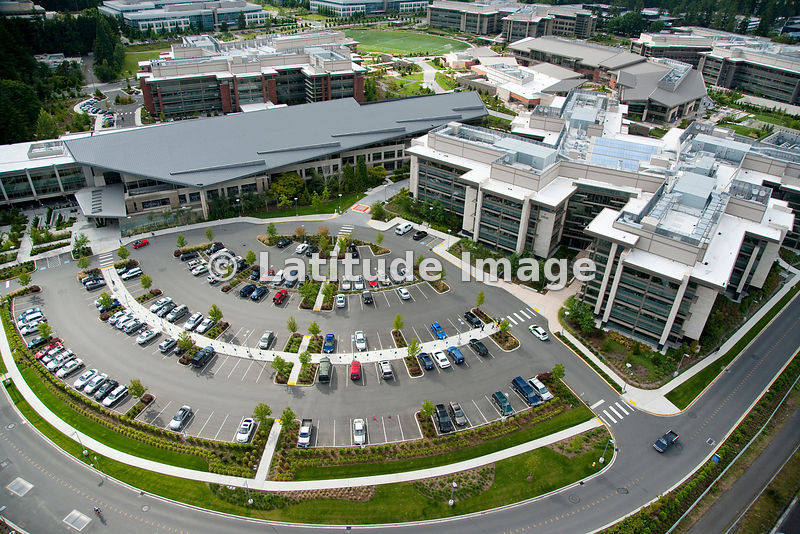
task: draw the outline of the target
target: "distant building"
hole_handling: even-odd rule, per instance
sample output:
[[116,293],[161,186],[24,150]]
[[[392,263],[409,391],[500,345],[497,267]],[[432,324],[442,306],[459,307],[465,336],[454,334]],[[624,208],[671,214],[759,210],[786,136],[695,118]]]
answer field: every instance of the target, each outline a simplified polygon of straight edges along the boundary
[[550,105],[555,95],[565,95],[585,81],[579,73],[553,65],[544,63],[529,67],[496,63],[498,64],[474,66],[472,71],[485,74],[488,84],[495,88],[495,95],[505,102],[512,104],[519,104],[531,110],[539,104]]
[[219,29],[223,23],[232,28],[237,28],[240,13],[244,15],[246,25],[263,25],[269,15],[258,5],[239,0],[105,0],[98,10],[102,13],[119,18],[127,26],[142,31],[166,32],[183,31],[194,28],[200,31]]
[[428,5],[427,0],[388,0],[381,2],[366,2],[363,0],[311,0],[310,5],[310,9],[313,13],[323,9],[333,13],[338,17],[348,17],[359,14],[369,15],[391,13],[406,13],[404,14],[424,12]]
[[5,0],[0,2],[0,17],[17,18],[27,18],[45,16],[45,9],[42,7],[29,0]]
[[73,62],[79,65],[82,65],[82,57],[67,57],[62,53],[55,53],[53,54],[45,54],[35,55],[34,59],[38,62],[44,63],[48,66],[50,70],[54,70],[64,62]]
[[207,35],[185,37],[181,45],[174,45],[167,56],[140,62],[137,76],[141,83],[145,107],[152,116],[183,116],[198,113],[226,113],[242,111],[243,106],[251,104],[298,104],[352,97],[363,102],[364,75],[367,70],[355,62],[351,51],[357,43],[340,32],[325,31],[284,36],[275,35],[244,41],[222,43]]
[[653,33],[642,33],[638,38],[631,41],[630,51],[645,57],[662,58],[671,59],[687,63],[696,68],[701,60],[701,52],[707,52],[712,50],[714,42],[712,37],[687,34]]

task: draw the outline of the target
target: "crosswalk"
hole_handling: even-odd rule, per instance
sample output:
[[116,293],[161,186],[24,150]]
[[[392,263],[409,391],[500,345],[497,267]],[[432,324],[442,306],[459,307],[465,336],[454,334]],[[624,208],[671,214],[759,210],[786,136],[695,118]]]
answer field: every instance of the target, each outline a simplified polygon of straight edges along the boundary
[[524,323],[533,319],[537,315],[536,312],[529,308],[525,308],[515,312],[511,312],[508,316],[504,317],[500,317],[499,320],[507,319],[511,327]]
[[114,252],[106,252],[98,255],[99,264],[100,268],[104,268],[110,266],[114,264]]
[[[632,408],[627,408],[619,402],[615,402],[612,404],[608,404],[607,409],[602,409],[602,412],[596,412],[601,419],[607,424],[615,424],[622,420],[626,416],[630,415],[632,412]],[[597,406],[599,403],[592,406]]]
[[337,239],[351,235],[354,230],[354,226],[352,225],[343,225],[337,235]]

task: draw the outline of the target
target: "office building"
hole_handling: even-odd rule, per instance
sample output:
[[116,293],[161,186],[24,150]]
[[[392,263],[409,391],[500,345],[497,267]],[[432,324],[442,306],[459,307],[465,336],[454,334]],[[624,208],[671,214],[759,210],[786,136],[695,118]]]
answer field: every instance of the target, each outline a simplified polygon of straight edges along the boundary
[[657,33],[642,33],[638,38],[631,41],[630,51],[646,57],[671,59],[687,63],[696,68],[701,60],[701,52],[707,52],[712,50],[715,39],[709,36],[704,36],[689,34]]
[[477,65],[472,67],[472,71],[486,76],[486,84],[493,89],[493,94],[505,102],[511,104],[519,104],[529,109],[533,109],[540,104],[550,105],[556,95],[565,95],[586,81],[576,72],[553,65],[545,63],[538,64],[530,67],[523,67],[515,64],[497,63],[486,65]]
[[310,10],[316,13],[321,9],[336,16],[345,18],[360,14],[369,15],[392,13],[404,14],[421,13],[425,11],[428,5],[427,0],[389,0],[378,2],[365,2],[362,0],[311,0],[310,5]]
[[33,18],[44,17],[46,13],[44,8],[36,4],[30,0],[5,0],[0,2],[0,17],[17,18]]
[[245,41],[222,43],[207,35],[184,37],[181,45],[173,45],[169,55],[139,63],[140,71],[137,75],[142,87],[145,109],[153,116],[177,117],[198,114],[237,112],[252,104],[272,105],[306,103],[351,97],[363,102],[363,92],[365,69],[355,62],[352,50],[356,43],[340,32],[322,32],[281,36],[268,36]]
[[246,26],[262,26],[269,16],[260,6],[239,0],[106,0],[97,8],[101,13],[119,18],[123,24],[141,31],[165,32],[184,31],[194,28],[199,31],[220,29],[223,23],[232,28],[237,28],[240,14],[244,15]]
[[74,196],[87,217],[110,222],[138,213],[156,213],[186,209],[208,215],[209,204],[220,198],[235,198],[248,193],[258,194],[268,190],[272,180],[284,173],[295,172],[308,181],[315,173],[326,178],[339,176],[346,163],[353,165],[363,155],[368,166],[381,165],[391,172],[409,161],[405,151],[411,139],[454,119],[469,122],[479,120],[487,114],[478,94],[467,92],[426,96],[362,104],[350,98],[236,114],[199,120],[182,121],[132,129],[112,130],[96,135],[82,134],[58,140],[0,146],[0,206],[35,204]]

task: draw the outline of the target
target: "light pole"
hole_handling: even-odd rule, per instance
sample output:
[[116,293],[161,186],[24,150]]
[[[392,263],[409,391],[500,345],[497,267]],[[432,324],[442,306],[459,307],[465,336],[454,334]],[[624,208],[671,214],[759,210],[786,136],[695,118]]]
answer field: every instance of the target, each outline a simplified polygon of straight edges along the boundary
[[78,441],[82,449],[82,454],[85,458],[86,457],[88,456],[89,452],[84,446],[81,441],[80,436],[77,432],[78,431],[74,431],[73,430],[72,435],[74,435]]
[[613,440],[609,438],[606,444],[602,455],[599,459],[599,463],[602,464],[604,463],[605,459],[604,459],[608,445],[613,443]]
[[342,195],[340,192],[338,195],[339,200],[338,207],[338,211],[340,215],[341,213],[341,201]]
[[294,197],[295,204],[296,210],[296,218],[298,215],[298,197]]
[[449,506],[454,506],[454,501],[453,497],[454,495],[454,491],[457,487],[457,484],[454,480],[452,483],[451,492],[451,496],[448,502]]
[[[625,363],[629,376],[632,376],[632,365],[629,363]],[[627,382],[626,381],[623,385],[623,389],[622,393],[624,394],[626,391]]]
[[244,216],[243,215],[243,203],[241,202],[241,198],[236,198],[236,202],[237,204],[240,208],[240,217]]
[[676,369],[673,373],[673,377],[677,377],[678,376],[680,367],[684,358],[685,358],[690,355],[686,353],[684,353]]
[[433,206],[430,206],[429,209],[429,227],[433,226],[432,225],[432,214]]
[[252,505],[254,501],[253,500],[250,494],[246,479],[244,481],[244,486],[248,495],[248,499],[247,501],[248,505]]

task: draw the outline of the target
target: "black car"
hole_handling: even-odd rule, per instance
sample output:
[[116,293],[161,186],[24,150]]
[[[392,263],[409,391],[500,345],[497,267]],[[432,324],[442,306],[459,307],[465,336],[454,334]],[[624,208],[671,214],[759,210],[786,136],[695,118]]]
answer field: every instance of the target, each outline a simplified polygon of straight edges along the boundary
[[92,274],[81,279],[80,282],[85,285],[89,283],[94,281],[103,280],[103,276],[100,274]]
[[464,313],[465,320],[474,328],[480,328],[483,326],[483,322],[477,317],[477,315],[470,311],[468,311]]
[[294,278],[295,279],[286,280],[285,284],[283,285],[287,288],[293,288],[297,285],[298,281],[298,279]]
[[293,242],[292,239],[286,238],[282,238],[277,242],[276,246],[279,248],[284,248],[291,244]]
[[448,412],[444,404],[437,404],[435,407],[435,417],[439,428],[439,432],[443,434],[453,432],[454,430],[453,424]]
[[369,291],[364,291],[363,293],[362,291],[362,296],[364,304],[371,305],[375,302],[374,301],[372,295]]
[[94,395],[94,399],[97,401],[101,401],[112,391],[119,385],[119,382],[115,380],[107,380],[97,390]]
[[186,252],[181,254],[180,256],[180,260],[184,262],[194,259],[198,258],[199,255],[197,251],[189,251],[191,252]]
[[28,341],[27,346],[30,350],[31,349],[37,348],[45,344],[48,340],[48,339],[41,336],[36,336],[29,341]]
[[241,272],[247,268],[246,260],[241,258],[240,259],[236,261],[235,268],[235,272],[237,273]]
[[251,274],[249,278],[252,281],[258,281],[260,276],[260,270],[259,266],[255,265],[256,266],[253,266],[251,270]]
[[429,354],[425,353],[421,353],[417,356],[420,362],[425,370],[434,370],[434,364],[432,359]]
[[166,317],[169,312],[173,309],[177,307],[177,304],[173,302],[169,302],[160,309],[158,311],[156,314],[157,316],[162,318]]
[[347,248],[347,252],[351,253],[352,258],[356,259],[359,258],[359,254],[358,249],[356,245],[351,243]]
[[174,349],[172,350],[172,354],[176,356],[181,356],[187,351],[179,346],[181,345],[176,345]]
[[239,292],[239,296],[243,298],[247,298],[250,297],[257,288],[257,286],[253,284],[249,284],[241,288]]
[[256,302],[260,300],[267,295],[269,290],[263,286],[259,286],[253,292],[250,296],[251,300]]
[[308,257],[312,257],[313,254],[319,253],[320,248],[316,245],[311,245],[307,250],[305,254]]
[[85,284],[85,287],[87,291],[91,291],[107,285],[105,281],[101,279],[102,280],[94,280],[90,281]]
[[423,230],[419,230],[413,234],[412,239],[416,241],[418,241],[428,236],[427,232]]
[[489,356],[489,352],[485,345],[482,341],[473,338],[469,340],[469,346],[480,356]]
[[221,242],[215,242],[206,250],[206,254],[210,255],[215,253],[223,249],[225,245]]

